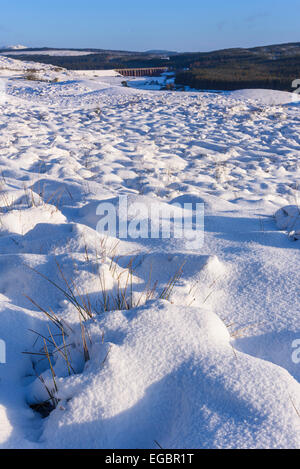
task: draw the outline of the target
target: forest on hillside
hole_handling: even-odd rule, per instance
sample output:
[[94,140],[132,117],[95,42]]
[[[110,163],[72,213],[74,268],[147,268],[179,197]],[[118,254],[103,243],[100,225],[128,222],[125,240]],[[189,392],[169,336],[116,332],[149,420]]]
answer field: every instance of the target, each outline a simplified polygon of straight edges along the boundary
[[240,51],[235,50],[230,52],[225,51],[205,56],[198,57],[190,66],[185,69],[176,67],[176,84],[197,89],[234,90],[244,88],[261,88],[290,91],[292,90],[292,83],[295,79],[300,78],[300,53],[285,56],[283,55],[277,57],[264,53],[252,53],[244,50]]

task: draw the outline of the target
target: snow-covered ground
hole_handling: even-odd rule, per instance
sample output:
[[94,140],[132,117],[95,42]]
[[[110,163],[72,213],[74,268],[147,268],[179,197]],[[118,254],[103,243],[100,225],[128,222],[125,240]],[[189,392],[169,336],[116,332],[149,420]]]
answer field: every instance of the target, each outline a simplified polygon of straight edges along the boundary
[[[0,70],[2,87],[0,129],[1,220],[0,255],[0,363],[0,388],[0,448],[158,448],[284,448],[300,448],[300,306],[299,291],[300,233],[299,214],[300,105],[295,94],[263,91],[247,91],[223,94],[153,91],[122,87],[123,77],[95,72],[69,72],[49,66],[27,64],[0,57]],[[189,239],[120,239],[103,236],[96,230],[100,217],[96,209],[102,201],[115,206],[118,219],[123,215],[118,210],[118,196],[128,196],[129,204],[140,203],[146,208],[160,204],[167,209],[173,203],[205,204],[205,237],[203,246],[195,249]],[[26,80],[31,67],[42,81]]]

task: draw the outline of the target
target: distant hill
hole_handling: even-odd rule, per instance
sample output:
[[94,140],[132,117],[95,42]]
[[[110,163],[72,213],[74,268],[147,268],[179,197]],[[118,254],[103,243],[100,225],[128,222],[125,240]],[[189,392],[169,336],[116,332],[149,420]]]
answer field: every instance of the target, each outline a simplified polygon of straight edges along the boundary
[[300,42],[294,43],[272,45],[250,48],[235,48],[206,52],[180,53],[163,50],[151,50],[144,52],[106,50],[100,49],[57,49],[53,48],[27,49],[18,49],[2,50],[1,54],[22,60],[45,63],[69,69],[91,70],[153,67],[166,66],[176,74],[176,85],[200,89],[231,90],[245,88],[267,88],[291,91],[291,84],[294,79],[300,78]]
[[13,45],[9,46],[5,46],[1,47],[1,50],[7,50],[12,51],[16,50],[14,51],[20,50],[27,49],[27,47],[22,45]]
[[0,54],[16,59],[44,63],[66,68],[73,70],[95,70],[108,69],[129,68],[154,67],[165,66],[168,62],[167,58],[163,57],[159,54],[141,52],[108,50],[98,49],[82,49],[78,50],[74,49],[37,48],[36,48],[22,50],[0,50]]

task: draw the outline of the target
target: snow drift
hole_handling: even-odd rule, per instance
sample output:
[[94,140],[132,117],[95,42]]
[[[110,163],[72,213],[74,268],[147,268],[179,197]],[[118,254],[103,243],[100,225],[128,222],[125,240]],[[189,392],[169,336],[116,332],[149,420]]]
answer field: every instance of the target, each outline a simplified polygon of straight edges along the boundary
[[174,306],[165,301],[158,301],[128,312],[117,312],[106,314],[103,318],[90,323],[88,329],[91,342],[90,349],[91,359],[80,376],[61,377],[66,372],[61,359],[55,369],[58,376],[60,404],[47,421],[41,441],[48,448],[155,448],[157,442],[165,448],[296,448],[299,442],[299,419],[292,405],[299,406],[300,385],[284,370],[277,366],[235,351],[227,328],[218,317],[209,310]]

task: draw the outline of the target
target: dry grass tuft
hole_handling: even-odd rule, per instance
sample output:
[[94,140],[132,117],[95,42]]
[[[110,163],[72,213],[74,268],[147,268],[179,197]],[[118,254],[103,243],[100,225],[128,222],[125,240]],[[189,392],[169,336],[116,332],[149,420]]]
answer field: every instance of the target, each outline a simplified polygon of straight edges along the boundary
[[[62,281],[62,286],[34,268],[26,266],[31,270],[48,282],[74,307],[78,314],[81,333],[82,351],[83,358],[85,363],[90,360],[89,346],[92,342],[85,323],[93,319],[99,314],[115,310],[128,310],[138,307],[157,296],[161,299],[170,301],[171,295],[177,282],[182,278],[184,263],[176,271],[160,294],[157,291],[158,281],[152,282],[152,269],[150,269],[148,280],[144,287],[143,291],[138,293],[134,292],[134,277],[136,268],[134,266],[137,256],[132,257],[125,269],[120,269],[116,261],[120,259],[117,255],[118,243],[109,245],[108,240],[104,238],[100,243],[100,249],[96,253],[97,267],[100,261],[107,262],[109,254],[111,260],[109,267],[109,271],[115,281],[115,288],[108,291],[106,287],[105,274],[99,273],[100,288],[99,297],[100,309],[94,307],[88,293],[82,293],[81,289],[74,279],[68,280],[59,262],[55,260],[59,276]],[[37,352],[23,352],[27,354],[47,362],[52,378],[52,387],[46,382],[42,375],[37,377],[43,385],[49,397],[47,401],[31,406],[32,409],[37,411],[46,418],[58,405],[60,401],[57,397],[58,389],[57,380],[52,362],[58,354],[64,360],[69,376],[76,373],[72,365],[69,349],[76,346],[69,338],[73,332],[71,328],[60,319],[56,315],[51,308],[47,310],[41,306],[33,299],[26,295],[27,299],[42,313],[56,330],[57,335],[48,327],[49,336],[47,337],[35,331],[31,330],[42,342],[42,348]],[[86,263],[91,263],[91,255],[85,242],[84,254]]]

